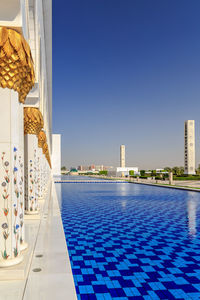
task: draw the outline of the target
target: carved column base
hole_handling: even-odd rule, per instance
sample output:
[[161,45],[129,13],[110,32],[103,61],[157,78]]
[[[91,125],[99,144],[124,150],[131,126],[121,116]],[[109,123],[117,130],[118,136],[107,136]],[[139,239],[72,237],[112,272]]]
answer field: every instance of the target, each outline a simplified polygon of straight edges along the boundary
[[23,251],[27,249],[28,247],[28,243],[24,242],[20,243],[20,251]]
[[25,215],[35,215],[39,214],[39,207],[37,211],[25,211]]
[[22,262],[23,260],[23,255],[20,254],[18,257],[10,259],[5,260],[1,260],[0,263],[0,268],[4,268],[13,266],[18,264]]

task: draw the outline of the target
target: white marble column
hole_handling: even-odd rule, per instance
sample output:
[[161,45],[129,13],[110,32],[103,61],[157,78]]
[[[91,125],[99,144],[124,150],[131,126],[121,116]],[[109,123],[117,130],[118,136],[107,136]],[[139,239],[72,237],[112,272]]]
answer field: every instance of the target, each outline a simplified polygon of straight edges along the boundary
[[39,171],[38,181],[39,199],[40,200],[44,199],[44,197],[43,192],[45,183],[44,182],[44,169],[45,157],[43,153],[43,147],[45,143],[46,145],[46,135],[44,131],[45,130],[41,130],[38,135],[38,173]]
[[38,199],[39,194],[38,187],[38,135],[43,126],[43,118],[41,113],[38,108],[34,107],[25,107],[24,110],[24,152],[25,158],[24,156],[25,164],[25,214],[29,215],[38,214],[39,210]]
[[47,189],[48,177],[48,166],[47,161],[45,156],[45,184],[44,193],[46,194],[47,193]]
[[47,187],[48,189],[47,184],[47,172],[48,174],[47,169],[48,162],[47,164],[46,154],[48,151],[48,147],[47,143],[44,143],[43,148],[44,165],[44,172],[43,176],[44,184],[43,192],[44,196],[45,196],[47,192]]
[[43,161],[42,163],[43,157],[42,149],[38,144],[37,159],[38,175],[38,198],[39,200],[43,199],[42,190],[42,179],[43,173],[42,175]]
[[25,106],[21,103],[20,102],[19,109],[20,110],[19,127],[20,136],[19,143],[19,154],[18,158],[19,168],[19,178],[20,176],[19,183],[19,190],[20,204],[19,209],[20,225],[20,249],[21,251],[25,250],[28,246],[28,245],[25,240],[25,235],[24,216],[25,197],[24,188],[24,127],[23,108]]
[[41,192],[42,198],[44,198],[45,190],[45,157],[43,153],[42,152],[41,163]]
[[5,267],[20,263],[24,259],[20,252],[20,240],[23,234],[24,237],[23,229],[24,217],[22,210],[24,200],[23,197],[23,185],[22,181],[23,171],[23,160],[22,156],[23,150],[20,142],[23,137],[23,131],[20,125],[20,120],[23,116],[22,104],[19,103],[18,98],[18,94],[12,90],[6,89],[0,89],[0,109],[1,113],[0,124],[0,191],[1,198],[0,205],[0,267]]
[[34,85],[35,81],[34,68],[30,48],[23,36],[17,29],[7,28],[0,25],[0,51],[1,55],[0,64],[0,111],[1,115],[0,120],[0,193],[1,197],[0,206],[0,267],[5,267],[14,265],[22,261],[23,258],[20,252],[24,245],[24,194],[23,179],[24,175],[23,148],[23,104],[27,95]]
[[35,134],[25,134],[24,138],[25,160],[25,214],[38,214],[38,198],[37,171],[37,150],[38,144],[37,135]]
[[51,170],[48,159],[47,161],[47,189],[49,186],[51,172]]

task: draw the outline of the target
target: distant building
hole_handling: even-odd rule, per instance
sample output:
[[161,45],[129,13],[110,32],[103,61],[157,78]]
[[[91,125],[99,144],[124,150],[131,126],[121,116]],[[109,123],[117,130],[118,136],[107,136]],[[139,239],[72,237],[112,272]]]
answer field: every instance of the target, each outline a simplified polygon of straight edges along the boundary
[[195,121],[193,120],[186,120],[184,124],[184,173],[187,174],[195,174]]
[[95,165],[93,164],[89,166],[89,170],[94,171],[95,171]]
[[87,166],[79,165],[81,166],[78,166],[77,170],[82,171],[88,171],[89,167]]
[[106,171],[111,171],[115,169],[113,166],[103,166],[103,170]]
[[73,168],[72,167],[69,173],[69,175],[75,176],[76,175],[77,177],[78,173],[77,169]]
[[156,169],[156,173],[159,174],[159,173],[162,174],[167,174],[168,172],[163,169]]
[[127,167],[121,168],[123,167],[117,167],[116,172],[116,176],[118,177],[125,176],[129,176],[129,171],[134,171],[134,175],[138,175],[140,174],[138,168],[139,167]]
[[120,166],[121,168],[125,168],[125,145],[121,145],[120,148]]
[[123,168],[119,167],[115,168],[117,167],[110,167],[108,170],[108,176],[118,177],[122,177],[129,176],[129,171],[134,171],[134,175],[140,175],[140,173],[138,167],[127,167]]
[[102,165],[96,165],[95,169],[97,170],[95,171],[103,171],[104,170],[104,166]]
[[108,166],[100,165],[96,165],[95,168],[96,171],[104,171],[109,170],[115,168],[112,166]]
[[113,170],[114,167],[112,166],[96,165],[92,164],[89,166],[87,166],[79,165],[77,168],[78,171],[83,171],[81,172],[87,171],[85,172],[89,171],[96,172],[108,170]]

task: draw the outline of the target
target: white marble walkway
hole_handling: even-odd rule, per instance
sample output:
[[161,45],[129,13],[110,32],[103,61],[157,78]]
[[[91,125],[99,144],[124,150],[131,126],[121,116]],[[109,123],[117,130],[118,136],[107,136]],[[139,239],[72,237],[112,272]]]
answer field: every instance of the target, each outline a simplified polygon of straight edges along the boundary
[[[57,299],[62,300],[73,300],[77,299],[74,284],[64,233],[62,223],[58,201],[55,189],[55,185],[52,181],[52,185],[49,191],[49,195],[41,210],[41,220],[26,220],[26,239],[29,244],[29,252],[27,256],[25,252],[25,262],[28,267],[27,276],[24,280],[0,281],[0,300],[53,300]],[[37,270],[38,268],[39,272],[35,272],[32,270]],[[21,267],[18,264],[18,269]],[[0,273],[4,270],[2,269]]]

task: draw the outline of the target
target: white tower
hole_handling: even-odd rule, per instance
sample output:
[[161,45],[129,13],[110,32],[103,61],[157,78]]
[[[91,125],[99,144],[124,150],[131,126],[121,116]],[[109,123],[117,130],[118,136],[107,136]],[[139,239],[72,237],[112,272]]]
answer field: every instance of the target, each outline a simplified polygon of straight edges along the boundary
[[121,145],[120,148],[120,166],[121,168],[125,168],[125,145]]
[[186,120],[184,124],[184,173],[187,174],[195,174],[195,121],[193,120]]

